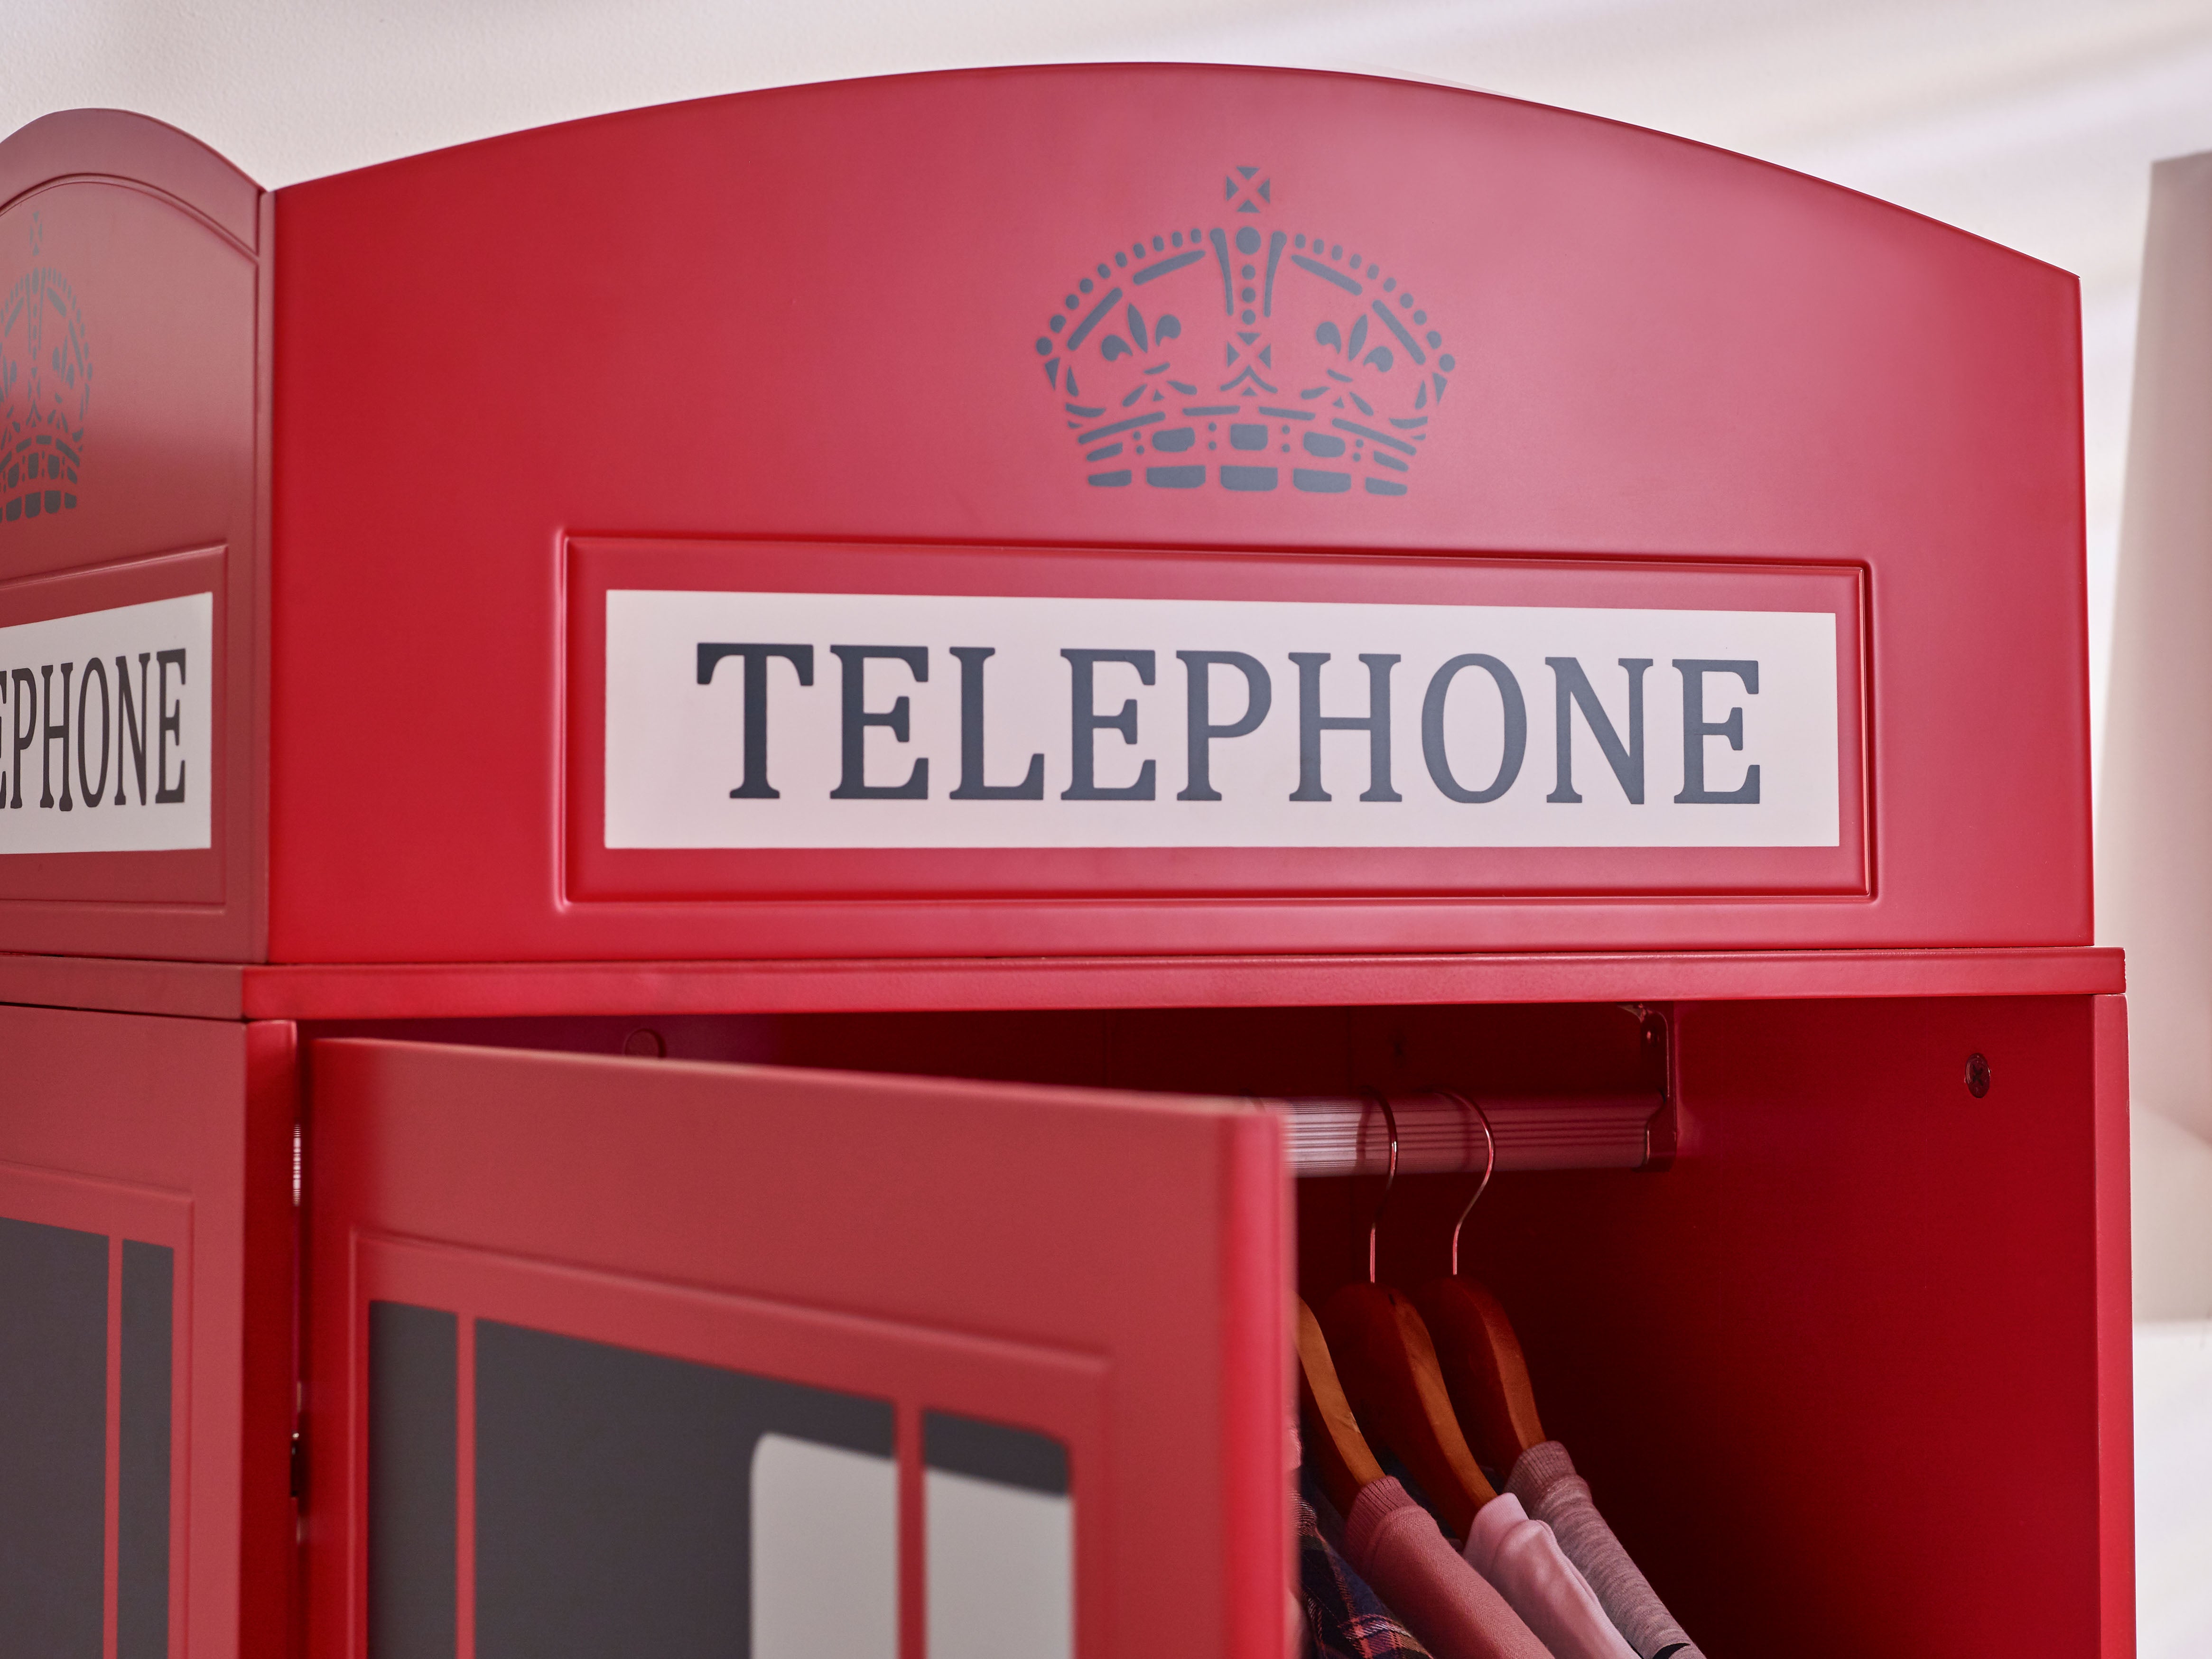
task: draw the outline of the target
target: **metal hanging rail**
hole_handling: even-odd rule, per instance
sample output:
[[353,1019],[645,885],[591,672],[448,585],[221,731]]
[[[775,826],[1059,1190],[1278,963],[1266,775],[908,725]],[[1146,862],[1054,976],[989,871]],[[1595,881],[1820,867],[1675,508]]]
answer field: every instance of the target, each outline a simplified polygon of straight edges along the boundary
[[[1603,1096],[1481,1097],[1479,1105],[1495,1139],[1497,1171],[1643,1168],[1654,1161],[1652,1127],[1666,1104],[1656,1092]],[[1273,1100],[1266,1103],[1285,1120],[1289,1166],[1300,1177],[1384,1174],[1389,1165],[1389,1129],[1377,1097],[1323,1097]],[[1487,1158],[1482,1122],[1467,1105],[1449,1094],[1425,1093],[1389,1097],[1398,1133],[1400,1174],[1481,1172]]]

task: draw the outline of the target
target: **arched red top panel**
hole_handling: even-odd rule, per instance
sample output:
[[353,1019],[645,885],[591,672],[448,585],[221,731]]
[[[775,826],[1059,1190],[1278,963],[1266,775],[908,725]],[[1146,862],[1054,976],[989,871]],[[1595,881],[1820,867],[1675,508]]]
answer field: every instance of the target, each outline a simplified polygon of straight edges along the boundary
[[159,191],[203,216],[250,252],[258,251],[259,185],[213,149],[175,128],[147,116],[116,109],[78,109],[55,112],[30,122],[0,142],[0,208],[43,185],[69,178],[93,176],[123,179]]

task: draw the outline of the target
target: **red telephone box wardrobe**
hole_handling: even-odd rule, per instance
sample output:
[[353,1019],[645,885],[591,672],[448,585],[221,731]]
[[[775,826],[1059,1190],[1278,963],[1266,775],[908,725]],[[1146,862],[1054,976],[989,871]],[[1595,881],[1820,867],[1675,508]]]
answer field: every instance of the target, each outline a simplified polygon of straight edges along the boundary
[[50,117],[0,147],[0,1025],[10,1040],[0,1142],[0,1462],[11,1492],[0,1625],[46,1654],[337,1655],[1231,1653],[1277,1659],[1290,1636],[1292,1311],[1369,1273],[1408,1286],[1441,1273],[1489,1139],[1498,1172],[1466,1223],[1460,1262],[1510,1310],[1543,1411],[1636,1560],[1706,1654],[2131,1652],[2123,985],[2118,953],[2091,949],[2075,287],[2068,276],[1896,210],[1742,159],[1590,118],[1449,89],[1303,73],[1154,66],[996,71],[795,88],[598,118],[265,193],[182,135],[112,112]]

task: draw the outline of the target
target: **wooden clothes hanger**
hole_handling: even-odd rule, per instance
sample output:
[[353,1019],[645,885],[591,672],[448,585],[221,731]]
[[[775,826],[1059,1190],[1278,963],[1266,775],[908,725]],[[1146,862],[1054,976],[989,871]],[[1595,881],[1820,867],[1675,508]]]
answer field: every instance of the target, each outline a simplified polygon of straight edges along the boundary
[[1523,1352],[1505,1311],[1494,1296],[1477,1283],[1454,1276],[1434,1279],[1414,1293],[1413,1302],[1433,1335],[1446,1389],[1457,1419],[1486,1466],[1508,1475],[1522,1454],[1549,1438],[1541,1425]]
[[1376,1249],[1380,1215],[1397,1173],[1398,1132],[1388,1100],[1377,1095],[1391,1136],[1389,1174],[1369,1231],[1369,1279],[1344,1285],[1327,1301],[1319,1322],[1359,1424],[1405,1465],[1455,1537],[1464,1539],[1477,1511],[1496,1496],[1461,1430],[1434,1343],[1417,1307],[1401,1293],[1376,1283]]
[[1383,1477],[1382,1469],[1364,1437],[1342,1386],[1322,1330],[1310,1307],[1300,1297],[1297,1305],[1297,1349],[1301,1421],[1304,1428],[1306,1456],[1314,1464],[1324,1492],[1340,1516],[1347,1515],[1360,1490]]
[[1360,1490],[1384,1477],[1381,1466],[1364,1437],[1337,1370],[1326,1337],[1313,1310],[1302,1296],[1297,1298],[1296,1349],[1298,1369],[1299,1409],[1304,1458],[1313,1467],[1328,1498],[1340,1516],[1348,1516]]
[[1501,1303],[1482,1285],[1460,1276],[1460,1243],[1464,1224],[1489,1183],[1495,1164],[1495,1144],[1486,1116],[1474,1102],[1449,1091],[1438,1091],[1467,1108],[1481,1123],[1489,1151],[1483,1177],[1451,1232],[1449,1275],[1431,1280],[1414,1293],[1413,1302],[1436,1342],[1439,1366],[1459,1423],[1487,1466],[1508,1475],[1522,1454],[1548,1438],[1541,1425],[1523,1350]]

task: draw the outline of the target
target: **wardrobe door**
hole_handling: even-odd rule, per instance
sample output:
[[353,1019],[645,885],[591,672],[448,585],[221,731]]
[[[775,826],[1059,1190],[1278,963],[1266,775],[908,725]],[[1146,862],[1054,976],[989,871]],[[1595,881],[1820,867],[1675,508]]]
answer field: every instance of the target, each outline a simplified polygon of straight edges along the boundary
[[295,1097],[293,1026],[9,1006],[0,1012],[0,1657],[33,1659],[282,1659],[295,1638],[291,1593],[295,1521],[288,1485],[293,1411],[293,1133]]
[[861,1659],[1190,1654],[1280,1657],[1286,1608],[1289,1196],[1276,1124],[1234,1102],[349,1040],[311,1048],[307,1499],[311,1652],[390,1659],[554,1659],[643,1652],[665,1659],[836,1654]]

